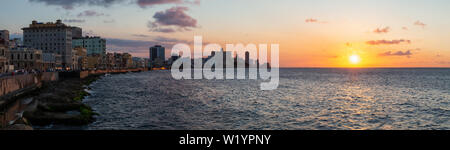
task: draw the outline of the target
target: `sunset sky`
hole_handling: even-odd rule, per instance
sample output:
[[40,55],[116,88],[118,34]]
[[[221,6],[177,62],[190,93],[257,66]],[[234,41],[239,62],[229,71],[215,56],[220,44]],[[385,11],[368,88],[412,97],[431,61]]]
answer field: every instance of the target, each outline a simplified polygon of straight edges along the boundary
[[[136,56],[148,57],[148,47],[157,44],[163,44],[169,51],[174,43],[192,43],[194,35],[202,36],[205,42],[210,43],[229,44],[241,43],[245,44],[276,43],[280,44],[280,67],[450,67],[450,1],[446,0],[2,0],[0,7],[0,30],[4,29],[9,30],[13,37],[22,37],[21,28],[27,26],[34,20],[41,22],[53,22],[58,19],[69,25],[82,27],[86,35],[96,35],[107,39],[108,52],[129,52]],[[350,61],[351,56],[357,56],[361,59],[357,63]]]

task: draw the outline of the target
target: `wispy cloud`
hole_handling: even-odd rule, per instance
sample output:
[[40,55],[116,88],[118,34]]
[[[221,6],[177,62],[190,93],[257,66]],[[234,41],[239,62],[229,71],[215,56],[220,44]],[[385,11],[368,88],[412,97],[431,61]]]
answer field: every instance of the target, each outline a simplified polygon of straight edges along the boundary
[[85,5],[89,5],[100,6],[106,7],[119,2],[121,2],[124,0],[29,0],[30,2],[43,3],[47,5],[60,6],[65,9],[72,9],[77,6]]
[[390,31],[390,27],[387,27],[383,28],[378,28],[373,31],[373,32],[378,34],[387,33]]
[[113,19],[109,19],[111,20],[105,20],[102,22],[107,23],[115,23],[115,20]]
[[405,43],[409,44],[412,42],[409,40],[401,39],[399,40],[377,40],[367,41],[366,44],[371,45],[389,45],[398,44]]
[[173,7],[164,11],[157,12],[153,17],[156,21],[149,21],[147,27],[148,25],[149,30],[153,32],[166,32],[186,31],[190,31],[192,27],[193,28],[197,28],[197,20],[186,14],[187,13],[185,12],[189,10],[187,7]]
[[107,41],[107,48],[108,50],[124,52],[136,53],[140,53],[145,55],[148,54],[148,48],[155,45],[161,45],[169,49],[174,45],[180,43],[192,44],[192,41],[180,40],[180,39],[164,37],[159,36],[155,37],[147,36],[148,40],[132,40],[126,39],[112,38],[108,38]]
[[155,5],[166,4],[171,4],[171,3],[175,4],[179,4],[183,3],[183,0],[138,0],[137,3],[140,7],[144,8]]
[[145,8],[150,7],[155,5],[170,4],[199,4],[201,0],[28,0],[29,2],[42,3],[43,3],[50,6],[59,6],[65,9],[70,10],[75,8],[76,7],[89,5],[90,6],[98,6],[107,7],[115,4],[122,3],[134,3],[139,6],[143,8]]
[[132,34],[132,36],[137,37],[150,37],[148,35],[140,34]]
[[309,18],[304,21],[307,23],[328,23],[324,21],[320,21],[317,19],[313,18]]
[[64,22],[71,23],[83,23],[86,21],[83,19],[65,19]]
[[93,10],[88,10],[84,11],[78,14],[77,17],[93,17],[102,16],[106,16],[106,14],[97,12]]
[[419,26],[423,28],[425,28],[426,24],[420,21],[416,21],[414,24],[414,25]]
[[304,21],[307,23],[314,23],[319,21],[317,19],[309,18]]
[[409,58],[412,57],[410,56],[414,54],[410,51],[412,50],[408,50],[406,51],[398,51],[394,52],[390,51],[378,54],[380,55],[378,56],[405,56]]
[[136,2],[139,6],[143,8],[150,7],[155,5],[170,4],[193,4],[197,5],[200,4],[201,0],[137,0],[137,2]]

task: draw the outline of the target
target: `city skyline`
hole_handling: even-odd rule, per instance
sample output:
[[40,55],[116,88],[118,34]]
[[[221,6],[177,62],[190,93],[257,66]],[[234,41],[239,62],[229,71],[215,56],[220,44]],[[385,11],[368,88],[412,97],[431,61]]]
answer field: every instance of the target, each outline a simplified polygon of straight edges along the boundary
[[[155,45],[163,45],[166,49],[166,56],[170,56],[170,50],[173,44],[180,43],[192,43],[194,36],[199,35],[203,36],[206,43],[218,43],[222,45],[238,43],[248,44],[269,43],[280,43],[280,67],[450,67],[450,46],[443,41],[450,38],[450,29],[446,28],[450,23],[446,16],[449,12],[448,6],[450,2],[442,0],[424,1],[357,1],[353,0],[333,1],[328,0],[310,1],[294,1],[288,0],[275,3],[269,0],[257,1],[193,0],[189,1],[177,0],[139,0],[117,1],[91,0],[69,1],[27,0],[7,0],[0,8],[8,13],[0,13],[0,29],[10,30],[11,38],[22,36],[21,28],[28,26],[33,19],[39,22],[52,22],[60,18],[65,24],[83,28],[84,35],[99,36],[107,40],[107,50],[111,52],[127,52],[140,57],[148,57],[148,48]],[[14,10],[21,7],[23,11]],[[407,3],[408,7],[403,6]]]

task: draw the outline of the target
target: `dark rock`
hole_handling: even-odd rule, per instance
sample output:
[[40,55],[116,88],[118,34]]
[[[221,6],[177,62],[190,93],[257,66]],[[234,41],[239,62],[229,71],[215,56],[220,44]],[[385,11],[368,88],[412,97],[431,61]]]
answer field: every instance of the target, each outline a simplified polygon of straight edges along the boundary
[[5,127],[5,130],[33,130],[33,128],[31,126],[23,124],[15,124],[10,126],[9,125],[6,129]]

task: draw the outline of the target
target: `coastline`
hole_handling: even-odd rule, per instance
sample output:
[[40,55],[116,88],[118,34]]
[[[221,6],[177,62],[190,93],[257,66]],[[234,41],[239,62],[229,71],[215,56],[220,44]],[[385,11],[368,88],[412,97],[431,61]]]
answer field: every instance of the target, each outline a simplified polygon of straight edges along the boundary
[[[84,77],[78,77],[64,78],[58,81],[43,83],[41,87],[25,93],[15,98],[18,102],[25,100],[31,101],[24,108],[23,112],[17,120],[13,120],[9,126],[4,127],[0,127],[0,130],[34,130],[33,126],[46,126],[56,124],[56,125],[77,126],[81,126],[86,125],[95,121],[94,115],[99,115],[94,112],[90,106],[82,102],[84,98],[90,95],[86,90],[89,86],[91,84],[106,74],[107,73],[97,73],[93,74],[89,74]],[[136,72],[134,71],[111,71],[110,74],[119,74],[131,72]]]

